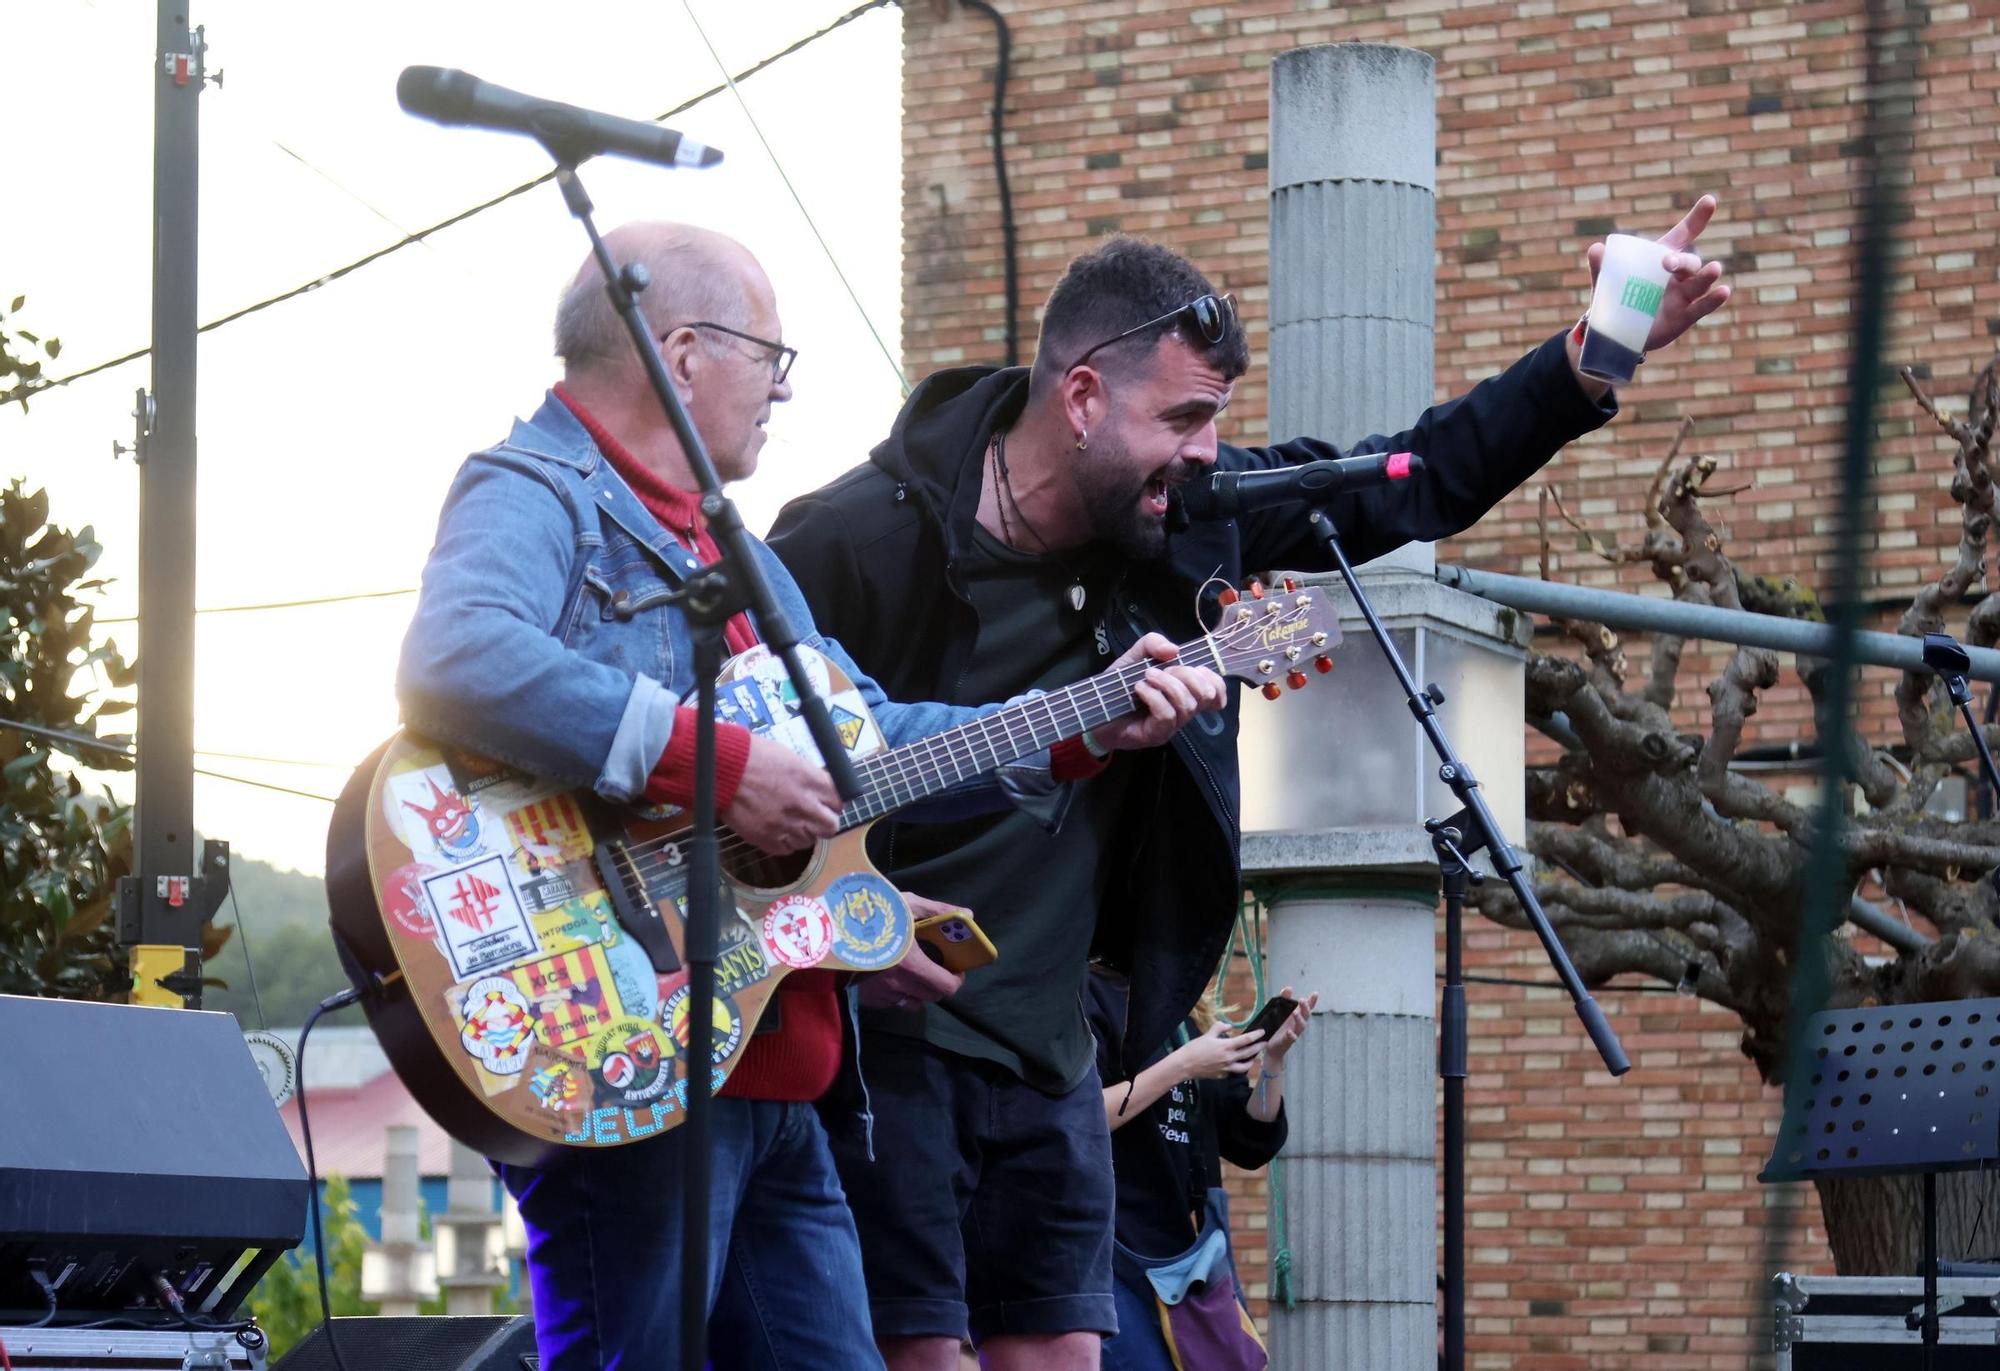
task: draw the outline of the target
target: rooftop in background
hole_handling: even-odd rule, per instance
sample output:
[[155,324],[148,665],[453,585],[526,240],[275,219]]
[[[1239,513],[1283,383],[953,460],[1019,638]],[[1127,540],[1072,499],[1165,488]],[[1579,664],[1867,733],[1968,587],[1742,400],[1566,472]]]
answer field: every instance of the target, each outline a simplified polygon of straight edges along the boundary
[[[444,1176],[450,1171],[450,1140],[417,1103],[391,1069],[371,1029],[363,1026],[317,1028],[310,1042],[305,1080],[318,1172],[322,1177],[336,1173],[352,1181],[382,1177],[386,1127],[407,1123],[418,1128],[419,1173],[425,1176]],[[279,1114],[302,1159],[305,1153],[298,1115],[299,1101],[296,1096],[282,1107]],[[298,1029],[271,1030],[296,1047]]]

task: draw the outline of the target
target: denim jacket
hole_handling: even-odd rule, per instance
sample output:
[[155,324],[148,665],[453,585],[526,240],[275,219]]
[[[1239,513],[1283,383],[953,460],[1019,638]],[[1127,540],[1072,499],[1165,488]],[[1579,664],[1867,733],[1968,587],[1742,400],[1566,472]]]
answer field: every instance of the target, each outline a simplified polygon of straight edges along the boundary
[[[531,420],[515,422],[507,441],[467,458],[447,496],[398,669],[398,694],[406,727],[619,803],[638,797],[671,736],[676,709],[695,689],[692,634],[668,599],[697,565],[692,553],[663,528],[601,454],[573,413],[551,392]],[[912,742],[1001,707],[892,703],[838,644],[813,632],[811,612],[790,573],[760,540],[751,542],[779,606],[808,645],[839,665],[859,690],[890,746]],[[921,807],[921,818],[956,818],[1013,803],[1051,828],[1059,822],[1073,788],[1053,782],[1044,750],[948,791]],[[850,1056],[826,1116],[869,1137],[872,1124],[856,1052]],[[847,1040],[857,1049],[849,987]]]
[[[671,736],[676,708],[694,692],[692,641],[687,622],[667,600],[698,565],[692,553],[665,530],[612,468],[568,407],[551,393],[531,420],[516,422],[507,440],[467,459],[448,493],[399,666],[398,689],[405,724],[417,732],[482,753],[532,774],[624,802],[639,795]],[[792,576],[762,542],[751,542],[778,604],[804,639],[851,677],[891,746],[914,741],[998,708],[892,703],[839,645],[811,630],[811,613]],[[987,779],[952,791],[925,811],[933,819],[1015,803],[1053,824],[1068,793],[1050,779],[1046,751],[1003,768],[998,785]]]

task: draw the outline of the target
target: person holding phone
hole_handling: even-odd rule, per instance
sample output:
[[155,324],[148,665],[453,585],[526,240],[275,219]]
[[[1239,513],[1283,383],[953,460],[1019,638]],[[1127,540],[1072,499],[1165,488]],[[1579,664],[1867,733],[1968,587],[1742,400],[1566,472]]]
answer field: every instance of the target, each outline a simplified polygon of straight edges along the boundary
[[1118,1331],[1102,1344],[1103,1371],[1254,1371],[1269,1364],[1236,1282],[1220,1163],[1258,1170],[1276,1156],[1288,1136],[1282,1101],[1286,1056],[1309,1025],[1317,994],[1298,1002],[1287,985],[1240,1032],[1216,1017],[1205,994],[1190,1017],[1140,1062],[1120,1061],[1129,989],[1123,977],[1098,963],[1086,978],[1085,1010],[1097,1042],[1105,1112],[1112,1139],[1115,1210],[1113,1272]]

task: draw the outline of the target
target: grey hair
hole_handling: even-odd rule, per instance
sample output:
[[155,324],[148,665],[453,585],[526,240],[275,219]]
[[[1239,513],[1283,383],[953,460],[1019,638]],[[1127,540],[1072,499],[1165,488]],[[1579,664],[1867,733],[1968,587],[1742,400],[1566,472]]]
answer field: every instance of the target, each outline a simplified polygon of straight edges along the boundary
[[[645,267],[651,284],[638,296],[642,313],[656,334],[686,323],[704,321],[741,329],[749,324],[750,311],[735,243],[721,235],[677,225],[659,225],[637,232],[614,233],[609,244],[616,259]],[[559,299],[554,326],[555,352],[570,374],[622,365],[634,355],[630,337],[606,290],[594,256],[579,270]]]

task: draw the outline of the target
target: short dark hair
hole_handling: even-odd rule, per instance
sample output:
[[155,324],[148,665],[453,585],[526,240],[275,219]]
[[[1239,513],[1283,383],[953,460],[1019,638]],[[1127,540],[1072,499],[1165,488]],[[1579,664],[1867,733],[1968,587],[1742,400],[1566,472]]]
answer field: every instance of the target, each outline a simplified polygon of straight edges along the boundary
[[[1088,349],[1216,291],[1194,264],[1168,247],[1120,234],[1072,260],[1045,305],[1034,368],[1036,385],[1046,385],[1061,377]],[[1208,362],[1232,380],[1248,369],[1249,351],[1241,323],[1232,310],[1221,338],[1212,343],[1182,334],[1184,341],[1200,350]],[[1096,353],[1092,364],[1115,373],[1149,355],[1160,337],[1174,331],[1164,326],[1154,335],[1143,335]]]

